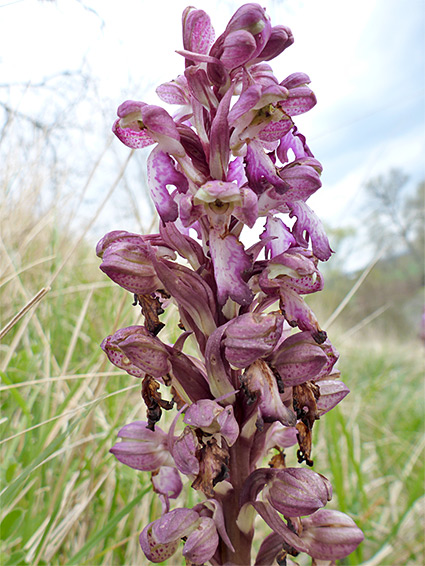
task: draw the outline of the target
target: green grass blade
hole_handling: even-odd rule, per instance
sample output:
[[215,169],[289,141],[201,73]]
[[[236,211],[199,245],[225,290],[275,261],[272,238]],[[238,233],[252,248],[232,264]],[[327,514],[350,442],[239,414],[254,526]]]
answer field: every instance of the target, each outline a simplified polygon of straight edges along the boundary
[[150,490],[150,486],[148,486],[129,503],[116,515],[99,531],[94,534],[74,556],[70,558],[68,562],[67,561],[68,566],[80,566],[89,553],[100,541],[108,536],[108,535],[116,526],[142,499]]

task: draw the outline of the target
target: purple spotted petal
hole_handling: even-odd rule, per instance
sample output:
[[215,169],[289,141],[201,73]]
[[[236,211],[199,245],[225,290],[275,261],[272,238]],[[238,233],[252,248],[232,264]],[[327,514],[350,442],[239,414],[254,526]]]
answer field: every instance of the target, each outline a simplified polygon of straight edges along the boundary
[[289,187],[288,191],[284,194],[286,202],[305,201],[321,187],[322,183],[320,178],[320,174],[317,169],[311,166],[298,163],[294,163],[282,168],[279,172],[279,176],[287,183]]
[[152,252],[151,246],[140,239],[138,243],[132,243],[132,237],[126,239],[122,238],[110,243],[106,249],[102,252],[103,260],[100,266],[101,270],[116,283],[125,289],[133,293],[144,295],[153,293],[159,287],[160,283],[152,264],[151,258]]
[[293,227],[292,232],[296,239],[299,245],[307,247],[308,243],[303,234],[307,232],[311,240],[313,252],[320,260],[324,261],[328,260],[332,253],[328,240],[321,221],[305,202],[298,200],[290,204],[291,210],[290,217],[296,216],[297,219]]
[[183,30],[183,41],[184,49],[190,51],[201,54],[207,54],[214,39],[214,31],[209,16],[202,10],[197,10],[190,6],[184,10],[182,18]]
[[295,334],[286,339],[270,357],[270,362],[278,372],[284,385],[291,386],[299,385],[314,378],[320,371],[326,362],[327,359],[326,355],[318,345],[312,340],[310,332],[304,332]]
[[183,556],[190,564],[203,564],[212,558],[219,544],[219,538],[214,520],[209,517],[201,517],[195,529],[188,536],[183,548]]
[[115,342],[114,334],[104,339],[101,344],[101,347],[108,357],[109,361],[117,367],[125,371],[130,375],[136,377],[141,378],[145,377],[146,373],[144,370],[132,363],[119,346],[119,344]]
[[217,297],[219,304],[224,305],[229,297],[241,305],[248,305],[252,301],[253,295],[249,287],[243,278],[243,274],[249,271],[252,265],[251,257],[245,252],[243,245],[234,235],[230,234],[223,237],[213,229],[210,233],[210,249],[214,267],[214,273],[217,284]]
[[288,89],[292,89],[298,87],[307,85],[311,82],[309,77],[307,74],[300,72],[295,72],[290,75],[283,80],[280,84]]
[[292,246],[296,245],[296,241],[294,237],[287,226],[283,223],[281,219],[276,217],[268,216],[266,222],[264,231],[260,236],[261,239],[270,238],[274,238],[266,243],[266,250],[270,257],[272,258],[287,251]]
[[156,142],[150,134],[143,123],[141,114],[141,110],[147,103],[129,100],[121,104],[117,110],[118,118],[114,123],[112,129],[113,133],[120,139],[120,141],[129,147],[135,149],[146,147]]
[[161,100],[166,103],[171,104],[175,104],[184,105],[189,103],[189,99],[187,91],[187,82],[185,76],[180,76],[175,80],[164,83],[158,87],[157,86],[156,92]]
[[174,185],[179,192],[185,193],[188,189],[188,183],[186,178],[175,169],[173,159],[166,153],[162,151],[158,147],[152,151],[148,159],[147,167],[148,169],[148,183],[155,206],[161,218],[164,222],[175,221],[178,215],[178,206],[174,199],[167,189],[168,185]]
[[234,319],[227,325],[226,332],[226,336],[223,342],[225,349],[225,356],[231,365],[238,368],[245,368],[259,358],[268,355],[273,349],[281,337],[283,318],[272,314],[266,314],[246,313]]
[[288,117],[283,115],[283,118],[277,122],[273,121],[268,123],[260,132],[258,136],[261,141],[266,142],[271,142],[279,140],[291,130],[293,126],[293,121]]
[[199,462],[196,456],[196,454],[199,449],[199,444],[194,430],[187,426],[179,437],[173,442],[172,453],[176,466],[181,473],[185,475],[196,476],[199,472]]
[[311,89],[306,86],[300,86],[289,90],[289,96],[285,100],[280,103],[280,107],[290,116],[295,116],[307,112],[316,105],[317,101],[316,97]]
[[337,380],[320,380],[316,382],[320,390],[320,396],[317,402],[317,407],[319,416],[323,415],[332,409],[346,397],[350,391],[346,385],[342,382]]
[[174,555],[178,548],[181,540],[174,540],[169,543],[160,543],[156,541],[152,533],[153,522],[150,523],[144,528],[139,537],[139,543],[143,552],[148,560],[154,563],[159,563],[164,561]]

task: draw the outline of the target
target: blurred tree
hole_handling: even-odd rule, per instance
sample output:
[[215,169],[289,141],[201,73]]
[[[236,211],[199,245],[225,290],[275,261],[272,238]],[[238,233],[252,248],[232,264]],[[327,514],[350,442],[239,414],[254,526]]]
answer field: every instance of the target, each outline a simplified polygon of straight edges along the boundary
[[380,175],[369,180],[365,185],[370,213],[368,219],[368,229],[371,240],[378,251],[385,247],[385,257],[393,257],[401,254],[410,253],[418,263],[423,261],[425,211],[425,182],[423,181],[417,186],[413,196],[408,183],[409,177],[400,169],[393,168],[385,175]]

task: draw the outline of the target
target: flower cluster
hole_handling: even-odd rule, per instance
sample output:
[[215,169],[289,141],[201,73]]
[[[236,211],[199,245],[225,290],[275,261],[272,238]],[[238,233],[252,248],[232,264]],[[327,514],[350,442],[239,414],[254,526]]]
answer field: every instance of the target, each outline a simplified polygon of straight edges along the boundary
[[[294,42],[287,26],[272,26],[264,9],[251,2],[237,10],[217,40],[207,13],[189,6],[183,13],[183,43],[184,73],[156,90],[161,101],[178,106],[173,116],[162,107],[129,100],[120,105],[113,131],[131,149],[154,145],[147,162],[149,190],[160,218],[159,233],[145,236],[118,230],[107,234],[96,246],[102,269],[113,281],[133,294],[144,315],[144,325],[127,327],[106,338],[101,345],[111,362],[142,382],[142,394],[147,410],[147,420],[126,424],[118,433],[121,440],[110,450],[119,461],[134,469],[151,472],[153,488],[162,502],[162,516],[142,529],[140,547],[151,562],[161,562],[174,554],[183,539],[183,554],[188,564],[250,564],[255,515],[260,515],[273,532],[262,542],[255,564],[289,563],[300,551],[329,564],[351,553],[363,539],[363,533],[347,515],[323,508],[331,498],[332,489],[328,479],[306,467],[286,467],[284,449],[296,445],[298,462],[312,466],[312,429],[315,421],[341,401],[349,391],[334,368],[338,355],[302,295],[320,291],[324,282],[317,265],[332,254],[322,223],[305,201],[321,187],[321,168],[292,119],[317,103],[306,74],[296,72],[279,83],[268,63]],[[180,335],[173,345],[158,338],[164,325],[159,317],[172,302],[178,307]],[[170,501],[180,495],[185,476],[203,500],[192,508],[170,508]],[[177,406],[177,413],[168,433],[156,425],[163,411]],[[264,228],[258,240],[248,244],[244,234],[261,221]],[[189,342],[197,348],[198,356],[187,354]],[[265,457],[271,452],[268,467],[264,467]]]

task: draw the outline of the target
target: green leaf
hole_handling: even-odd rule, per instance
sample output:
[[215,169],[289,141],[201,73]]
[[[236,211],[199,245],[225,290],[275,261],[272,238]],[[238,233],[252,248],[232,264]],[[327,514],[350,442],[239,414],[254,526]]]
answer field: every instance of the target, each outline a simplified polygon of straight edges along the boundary
[[14,553],[9,557],[8,561],[4,563],[4,566],[28,566],[28,564],[25,560],[26,552],[22,550],[21,550]]
[[21,524],[23,519],[23,509],[14,509],[6,515],[3,519],[0,524],[0,536],[3,541],[7,540]]
[[[32,418],[31,412],[25,400],[15,387],[8,390],[8,391],[22,410],[27,416],[27,417]],[[13,385],[14,383],[8,376],[6,373],[1,371],[0,376],[2,380],[7,385]]]

